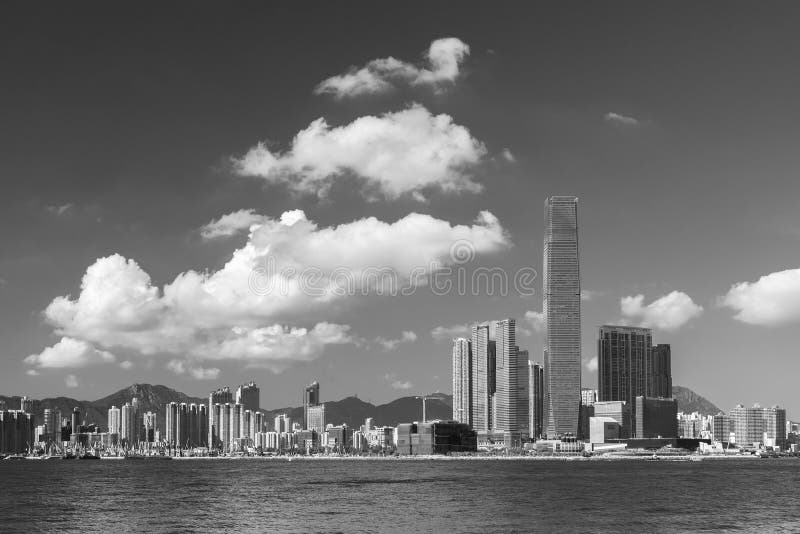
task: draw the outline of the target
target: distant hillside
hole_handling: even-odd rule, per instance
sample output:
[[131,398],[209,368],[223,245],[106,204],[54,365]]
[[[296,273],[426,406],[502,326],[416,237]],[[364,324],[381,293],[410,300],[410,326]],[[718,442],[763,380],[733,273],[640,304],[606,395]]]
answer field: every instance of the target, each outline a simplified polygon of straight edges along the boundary
[[673,386],[672,390],[673,398],[677,399],[678,403],[678,410],[685,413],[697,412],[703,415],[717,415],[721,410],[709,400],[699,395],[690,389],[682,386]]

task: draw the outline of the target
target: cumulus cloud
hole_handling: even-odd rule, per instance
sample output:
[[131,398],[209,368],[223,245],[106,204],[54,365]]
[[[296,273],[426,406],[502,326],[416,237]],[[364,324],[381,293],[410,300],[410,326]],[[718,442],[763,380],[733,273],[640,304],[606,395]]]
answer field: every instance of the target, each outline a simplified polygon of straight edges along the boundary
[[736,312],[734,318],[739,321],[753,325],[774,326],[800,322],[800,269],[789,269],[768,274],[761,277],[756,282],[741,282],[733,285],[726,295],[718,299],[721,305],[730,308]]
[[544,332],[546,329],[546,324],[545,317],[543,312],[533,311],[526,311],[524,316],[525,320],[529,322],[536,332]]
[[391,57],[372,60],[362,67],[352,67],[345,73],[331,77],[321,82],[315,89],[315,94],[329,94],[338,99],[363,95],[386,92],[394,88],[396,83],[406,83],[413,86],[430,86],[439,91],[455,82],[460,74],[460,66],[470,51],[469,46],[458,38],[441,38],[433,41],[426,54],[426,64],[419,66]]
[[516,158],[508,148],[505,148],[501,153],[501,157],[507,161],[507,162],[512,163],[516,161]]
[[56,205],[46,207],[47,211],[55,215],[60,216],[65,214],[69,212],[74,206],[71,202],[63,205],[55,206]]
[[64,337],[55,345],[45,348],[40,354],[31,354],[24,360],[27,364],[43,368],[78,368],[97,363],[107,363],[116,361],[114,355],[106,351],[97,350],[89,343],[85,341],[68,337]]
[[[408,288],[424,284],[432,271],[454,262],[449,252],[454,241],[468,240],[479,254],[500,251],[511,245],[499,221],[487,211],[480,214],[474,225],[454,225],[427,215],[411,214],[390,224],[371,217],[332,227],[320,228],[300,211],[289,211],[276,220],[265,216],[262,224],[251,228],[247,241],[220,270],[209,272],[186,271],[161,288],[153,284],[150,277],[136,262],[116,254],[96,260],[85,272],[78,297],[57,296],[45,310],[45,317],[64,338],[61,343],[27,359],[28,364],[43,366],[76,366],[113,359],[112,355],[92,347],[121,348],[139,355],[166,355],[184,363],[184,373],[205,379],[211,371],[192,373],[190,367],[201,368],[200,362],[228,360],[278,371],[297,361],[309,361],[319,356],[327,346],[358,342],[348,326],[327,321],[328,317],[355,299],[378,294],[388,286]],[[389,270],[376,272],[375,265]],[[410,342],[410,333],[403,335]]]
[[124,370],[130,370],[133,366],[133,362],[129,361],[130,360],[126,360],[121,362],[120,362],[119,366]]
[[431,335],[434,340],[441,341],[451,341],[453,338],[470,336],[470,327],[466,324],[462,325],[444,326],[437,326],[431,331]]
[[585,362],[585,366],[588,371],[592,372],[596,372],[598,369],[598,357],[594,356],[587,361]]
[[26,372],[27,375],[32,376],[38,376],[40,373],[35,369],[28,369]]
[[66,387],[71,388],[76,388],[80,385],[79,384],[77,377],[73,374],[69,374],[65,376],[65,383]]
[[610,122],[627,126],[636,126],[640,124],[639,120],[631,116],[628,116],[612,112],[609,112],[604,115],[604,119],[608,122]]
[[201,235],[204,239],[208,240],[225,237],[229,237],[250,229],[255,225],[259,225],[264,222],[267,218],[262,215],[256,214],[254,209],[243,209],[223,215],[218,220],[213,220],[205,225],[200,229]]
[[409,381],[403,381],[397,380],[392,382],[391,387],[396,390],[408,390],[412,388],[413,388],[413,384]]
[[220,372],[220,368],[205,368],[177,359],[173,359],[167,363],[166,368],[176,374],[181,375],[188,374],[197,380],[214,380],[218,378]]
[[382,346],[384,350],[389,351],[396,349],[398,345],[405,343],[412,343],[417,340],[417,335],[412,331],[403,331],[400,338],[392,339],[388,339],[381,337],[376,337],[375,342]]
[[597,297],[602,295],[603,293],[599,291],[590,290],[586,289],[582,289],[580,295],[581,301],[586,302],[590,301]]
[[641,294],[634,296],[623,297],[620,302],[622,315],[627,321],[637,323],[644,327],[653,327],[665,330],[676,330],[691,320],[699,316],[703,310],[702,306],[696,304],[686,293],[679,291],[673,291],[646,305],[644,304],[645,297]]
[[421,192],[425,189],[434,188],[447,192],[479,192],[483,187],[471,179],[469,170],[481,162],[486,154],[486,147],[471,135],[467,128],[454,123],[451,117],[445,114],[433,115],[421,105],[413,105],[406,109],[377,116],[363,116],[344,126],[332,127],[322,118],[316,120],[296,135],[289,150],[283,153],[271,150],[263,143],[259,143],[240,158],[233,158],[234,170],[238,175],[260,177],[271,183],[285,184],[295,192],[325,195],[335,180],[347,175],[353,175],[364,181],[367,190],[376,190],[391,199],[407,193]]

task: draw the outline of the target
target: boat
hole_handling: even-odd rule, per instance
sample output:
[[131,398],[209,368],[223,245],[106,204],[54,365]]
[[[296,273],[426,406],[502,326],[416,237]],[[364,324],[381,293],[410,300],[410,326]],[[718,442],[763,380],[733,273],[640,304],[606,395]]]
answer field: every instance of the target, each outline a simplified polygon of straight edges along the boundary
[[78,459],[85,460],[98,460],[101,458],[100,457],[87,451],[80,456],[79,455]]
[[42,457],[42,460],[60,460],[64,458],[60,455],[54,454],[49,454]]
[[13,454],[4,458],[4,461],[15,460],[22,460],[26,459],[26,455],[22,454]]

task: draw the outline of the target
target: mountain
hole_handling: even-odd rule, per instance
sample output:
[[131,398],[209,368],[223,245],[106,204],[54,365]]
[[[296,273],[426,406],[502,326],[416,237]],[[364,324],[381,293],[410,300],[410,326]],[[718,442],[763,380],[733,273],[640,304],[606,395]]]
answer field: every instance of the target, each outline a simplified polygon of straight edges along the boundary
[[721,410],[709,400],[701,396],[688,388],[680,386],[673,386],[672,391],[673,398],[677,399],[678,403],[678,412],[689,413],[697,412],[703,415],[717,415]]

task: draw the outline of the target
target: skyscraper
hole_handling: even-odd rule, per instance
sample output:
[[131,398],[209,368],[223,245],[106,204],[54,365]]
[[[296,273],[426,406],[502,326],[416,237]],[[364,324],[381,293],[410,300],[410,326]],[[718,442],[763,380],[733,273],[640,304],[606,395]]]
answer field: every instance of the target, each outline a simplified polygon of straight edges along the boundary
[[239,386],[236,392],[235,399],[235,403],[244,405],[244,410],[250,410],[253,412],[260,410],[260,388],[252,381],[248,384]]
[[463,338],[457,338],[453,340],[452,355],[453,375],[452,373],[453,385],[453,419],[457,421],[473,425],[472,416],[472,376],[473,372],[471,344],[470,340]]
[[320,404],[320,387],[318,382],[314,381],[309,385],[304,388],[303,402],[304,410],[304,420],[303,422],[305,430],[310,428],[309,415],[309,408]]
[[605,325],[599,328],[598,349],[598,401],[625,401],[632,407],[637,396],[653,396],[648,393],[648,378],[647,367],[651,358],[652,344],[652,331],[648,328]]
[[648,381],[648,395],[652,397],[672,398],[671,353],[671,348],[669,344],[659,344],[652,347],[652,354],[647,367]]
[[528,432],[528,407],[527,368],[528,354],[526,350],[520,359],[520,350],[516,343],[516,321],[509,318],[495,322],[495,358],[496,380],[494,430],[509,432],[513,434],[524,433],[527,438]]
[[577,435],[579,416],[581,377],[581,312],[577,209],[578,199],[573,196],[551,196],[545,202],[545,231],[543,249],[543,311],[546,328],[544,351],[546,434],[550,437],[557,437],[569,433]]
[[208,429],[208,443],[209,447],[219,447],[221,440],[222,427],[220,420],[222,407],[215,409],[215,404],[223,405],[227,403],[232,403],[234,399],[229,387],[224,387],[210,393],[209,397],[208,418],[209,416]]
[[112,406],[108,411],[108,429],[109,433],[114,434],[120,434],[121,430],[121,414],[120,409],[112,405]]
[[306,430],[314,430],[320,433],[324,432],[326,427],[325,414],[325,404],[320,404],[318,405],[308,407],[307,417],[308,421],[306,426]]
[[539,439],[543,434],[543,422],[544,416],[543,412],[544,402],[544,371],[541,364],[534,362],[528,361],[529,381],[529,416],[530,420],[529,425],[530,437],[534,439]]
[[471,345],[473,358],[472,413],[473,428],[477,431],[488,431],[492,429],[492,397],[495,392],[494,369],[495,371],[494,343],[490,341],[489,330],[489,325],[484,323],[472,326]]

